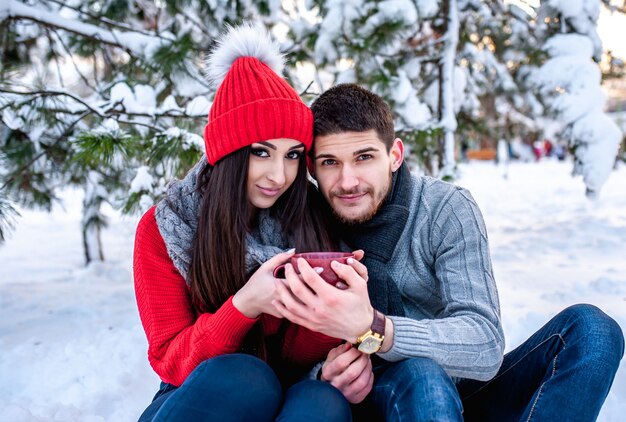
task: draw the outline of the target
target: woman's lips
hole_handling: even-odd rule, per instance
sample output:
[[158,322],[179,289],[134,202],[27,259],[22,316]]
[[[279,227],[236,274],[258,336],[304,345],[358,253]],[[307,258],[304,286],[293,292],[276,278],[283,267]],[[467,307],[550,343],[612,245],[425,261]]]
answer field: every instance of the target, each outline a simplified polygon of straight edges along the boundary
[[281,190],[281,188],[269,188],[258,186],[257,185],[258,188],[261,192],[263,194],[266,196],[272,197],[277,195]]

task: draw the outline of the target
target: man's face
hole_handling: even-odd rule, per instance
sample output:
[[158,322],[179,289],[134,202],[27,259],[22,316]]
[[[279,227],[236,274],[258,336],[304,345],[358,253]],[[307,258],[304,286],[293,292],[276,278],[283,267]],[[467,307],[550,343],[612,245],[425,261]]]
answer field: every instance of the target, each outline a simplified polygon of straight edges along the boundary
[[350,225],[367,221],[374,216],[383,203],[391,187],[392,173],[398,169],[402,163],[404,150],[402,140],[396,139],[389,153],[374,129],[366,132],[347,132],[315,137],[315,174],[320,190],[340,220]]

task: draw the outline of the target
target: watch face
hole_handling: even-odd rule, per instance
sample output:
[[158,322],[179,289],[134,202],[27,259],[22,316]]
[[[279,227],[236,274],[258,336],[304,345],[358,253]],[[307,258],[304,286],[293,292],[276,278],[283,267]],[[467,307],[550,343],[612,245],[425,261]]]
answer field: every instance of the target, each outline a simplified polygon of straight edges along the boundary
[[382,344],[382,340],[370,335],[363,340],[358,346],[358,350],[364,353],[371,354],[377,352],[380,348]]

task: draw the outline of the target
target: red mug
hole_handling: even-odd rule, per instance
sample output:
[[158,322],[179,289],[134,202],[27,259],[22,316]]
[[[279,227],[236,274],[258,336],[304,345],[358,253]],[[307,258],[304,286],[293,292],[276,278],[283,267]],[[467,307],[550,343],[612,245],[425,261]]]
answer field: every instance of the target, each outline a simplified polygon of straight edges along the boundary
[[[298,258],[302,258],[306,260],[312,268],[320,267],[324,270],[319,274],[322,279],[334,286],[341,280],[331,268],[331,262],[336,261],[343,264],[347,264],[347,259],[355,257],[353,253],[347,252],[308,252],[295,254],[290,258],[290,262],[298,275],[300,273],[297,266],[297,262]],[[285,263],[274,268],[273,276],[277,278],[285,278],[285,271],[284,273]]]

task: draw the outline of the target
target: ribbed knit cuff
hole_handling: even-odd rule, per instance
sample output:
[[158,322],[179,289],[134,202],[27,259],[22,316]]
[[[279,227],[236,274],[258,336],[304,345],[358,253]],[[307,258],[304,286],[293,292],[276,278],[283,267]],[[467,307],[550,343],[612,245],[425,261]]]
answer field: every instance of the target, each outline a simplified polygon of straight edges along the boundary
[[225,345],[232,347],[237,347],[242,343],[245,336],[252,327],[260,318],[249,318],[242,313],[233,305],[232,301],[233,297],[231,296],[213,315],[208,314],[200,316],[198,320],[201,324],[202,328],[209,332],[213,332],[215,336],[223,339]]
[[312,369],[308,372],[305,378],[307,379],[316,380],[321,380],[321,373],[324,362],[325,364],[325,359],[324,361],[321,361],[314,365]]
[[422,356],[426,357],[430,356],[431,352],[428,348],[429,340],[428,330],[417,321],[408,318],[396,317],[389,317],[393,323],[393,335],[394,337],[392,347],[387,352],[381,353],[377,353],[377,355],[387,361],[394,362],[402,360],[409,357]]

